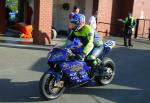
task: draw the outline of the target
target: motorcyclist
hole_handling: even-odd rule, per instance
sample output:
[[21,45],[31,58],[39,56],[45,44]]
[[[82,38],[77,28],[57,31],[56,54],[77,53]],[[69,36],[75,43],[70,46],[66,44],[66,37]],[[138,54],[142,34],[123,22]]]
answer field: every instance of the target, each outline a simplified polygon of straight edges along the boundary
[[136,21],[134,17],[133,18],[131,13],[128,13],[128,17],[127,17],[123,20],[124,19],[120,19],[118,20],[124,23],[124,46],[127,46],[127,38],[128,40],[128,46],[133,46],[131,42],[131,37],[134,31],[136,23]]
[[90,26],[85,24],[85,16],[82,14],[76,14],[72,17],[71,22],[73,26],[72,30],[73,30],[71,34],[68,38],[68,41],[73,41],[73,40],[75,37],[79,38],[81,42],[83,45],[83,51],[80,56],[79,54],[78,57],[80,60],[84,60],[87,56],[87,60],[92,60],[93,64],[92,62],[92,65],[97,65],[97,63],[96,59],[101,53],[103,49],[103,43],[102,39],[101,39],[99,34],[95,31],[93,31],[93,30]]

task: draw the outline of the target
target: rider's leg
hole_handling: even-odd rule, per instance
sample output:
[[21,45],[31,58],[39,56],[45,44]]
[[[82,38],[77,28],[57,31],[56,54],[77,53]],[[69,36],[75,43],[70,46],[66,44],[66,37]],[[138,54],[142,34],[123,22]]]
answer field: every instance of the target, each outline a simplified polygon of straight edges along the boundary
[[99,57],[102,55],[104,47],[103,46],[102,44],[101,46],[97,47],[95,47],[89,55],[88,54],[87,61],[90,61],[90,65],[94,67],[98,65],[100,61],[98,58]]

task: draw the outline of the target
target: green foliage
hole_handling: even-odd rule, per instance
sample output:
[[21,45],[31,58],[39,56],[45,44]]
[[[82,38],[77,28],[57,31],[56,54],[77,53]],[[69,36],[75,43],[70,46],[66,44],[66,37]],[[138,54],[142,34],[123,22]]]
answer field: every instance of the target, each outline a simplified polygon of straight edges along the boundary
[[6,0],[6,3],[11,10],[17,12],[18,12],[18,0]]

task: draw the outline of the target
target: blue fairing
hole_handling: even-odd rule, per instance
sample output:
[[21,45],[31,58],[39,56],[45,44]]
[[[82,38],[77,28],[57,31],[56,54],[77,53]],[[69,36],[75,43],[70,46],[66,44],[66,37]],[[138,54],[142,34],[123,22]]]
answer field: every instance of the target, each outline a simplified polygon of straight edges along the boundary
[[46,73],[50,74],[54,72],[52,68],[49,68]]
[[[49,71],[48,69],[47,73],[52,74],[55,76],[56,80],[56,81],[60,81],[61,77],[62,79],[63,74],[66,75],[67,79],[68,81],[69,79],[70,85],[72,85],[73,86],[77,84],[81,84],[79,83],[90,81],[91,79],[88,74],[90,72],[91,68],[91,67],[88,66],[85,61],[80,61],[75,59],[76,54],[78,54],[82,53],[83,49],[81,46],[81,48],[77,47],[71,50],[66,48],[65,49],[63,48],[57,48],[51,49],[53,50],[49,52],[48,57],[48,62],[50,66]],[[109,41],[105,43],[104,44],[104,50],[104,54],[108,53],[113,46],[114,48],[115,42],[113,41]]]
[[66,61],[67,59],[67,55],[68,57],[66,49],[58,48],[54,48],[49,54],[48,62],[55,62]]
[[47,72],[45,73],[50,74],[51,74],[55,77],[56,81],[56,82],[60,81],[60,80],[62,77],[62,72],[55,72],[53,68],[49,68]]
[[72,51],[74,52],[72,53],[79,54],[83,53],[83,47],[79,47],[81,48],[74,48],[76,49]]
[[116,44],[115,41],[107,40],[109,41],[105,42],[103,46],[104,46],[104,52],[105,54],[109,52]]
[[87,70],[88,72],[91,68],[87,66],[85,62],[79,61],[73,61],[71,62],[66,62],[61,64],[60,66],[65,74],[68,76],[70,81],[71,85],[73,85],[83,82],[90,80],[89,76],[88,78]]

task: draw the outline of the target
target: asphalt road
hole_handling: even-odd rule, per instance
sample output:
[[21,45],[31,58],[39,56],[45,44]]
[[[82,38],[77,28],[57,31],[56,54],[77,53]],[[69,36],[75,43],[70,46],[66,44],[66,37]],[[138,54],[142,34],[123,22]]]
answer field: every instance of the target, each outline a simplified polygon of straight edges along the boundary
[[49,50],[52,46],[45,46],[23,45],[3,43],[0,43],[0,103],[8,102],[31,103],[35,102],[42,103],[149,103],[150,93],[150,79],[149,81],[150,75],[150,41],[140,40],[134,40],[134,48],[127,48],[122,46],[122,39],[118,38],[107,38],[112,39],[116,41],[117,45],[108,56],[112,58],[115,61],[117,69],[115,78],[110,85],[100,87],[96,85],[72,89],[66,90],[62,96],[55,100],[47,101],[42,98],[39,93],[38,86],[39,80],[42,75],[44,71],[46,71],[48,67],[46,57]]

